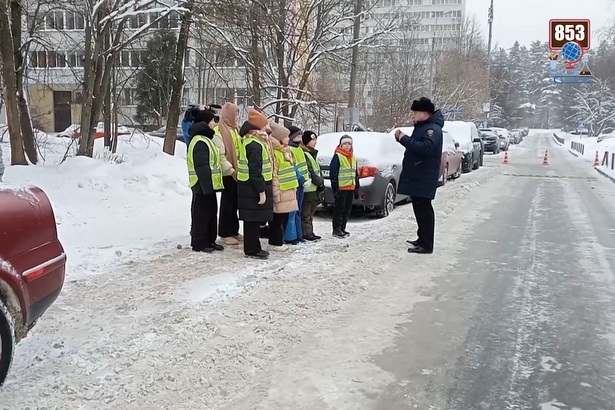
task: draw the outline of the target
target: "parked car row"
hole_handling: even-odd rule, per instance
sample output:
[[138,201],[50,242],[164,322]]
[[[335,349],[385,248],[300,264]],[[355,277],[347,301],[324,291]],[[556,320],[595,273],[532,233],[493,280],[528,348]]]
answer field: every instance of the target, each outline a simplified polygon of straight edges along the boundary
[[50,201],[43,191],[38,188],[18,189],[3,188],[0,184],[0,201],[2,208],[0,215],[0,387],[4,382],[10,369],[16,344],[25,337],[41,316],[46,311],[59,295],[64,283],[66,258],[63,248],[58,239],[55,217]]
[[[349,134],[354,140],[354,152],[357,157],[360,186],[359,198],[354,201],[354,205],[374,212],[377,217],[387,217],[398,203],[411,201],[408,197],[397,193],[405,148],[394,139],[395,130],[400,129],[405,135],[412,135],[413,127],[392,128],[388,133],[364,131],[357,131],[344,133],[340,132],[323,134],[318,137],[319,160],[325,181],[324,204],[328,207],[332,207],[334,202],[329,175],[329,164],[342,135]],[[443,143],[439,185],[443,186],[450,180],[458,179],[463,174],[479,168],[483,163],[484,147],[476,125],[470,122],[452,121],[445,123],[443,131]]]
[[480,128],[480,136],[483,142],[485,152],[489,152],[493,154],[497,154],[502,151],[508,151],[510,145],[518,144],[522,142],[529,132],[528,128],[522,129],[513,129],[511,132],[503,128],[495,127],[490,128]]

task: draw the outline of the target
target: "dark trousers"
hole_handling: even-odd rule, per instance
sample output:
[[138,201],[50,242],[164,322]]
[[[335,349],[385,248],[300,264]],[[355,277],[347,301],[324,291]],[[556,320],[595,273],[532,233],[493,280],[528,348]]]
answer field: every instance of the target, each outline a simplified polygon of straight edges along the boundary
[[335,201],[334,209],[333,224],[333,231],[341,230],[344,231],[346,227],[352,208],[354,197],[354,191],[348,191],[340,190]]
[[220,237],[225,238],[236,236],[239,234],[238,204],[237,181],[232,176],[227,176],[223,177],[224,189],[221,194],[219,221],[219,233]]
[[273,220],[269,224],[269,230],[268,241],[269,245],[278,246],[282,246],[284,243],[284,235],[287,225],[289,221],[289,213],[273,213]]
[[429,251],[433,251],[434,247],[435,223],[435,215],[431,199],[426,198],[412,197],[412,204],[418,227],[417,232],[419,246]]
[[193,192],[191,208],[191,247],[196,250],[201,250],[206,248],[210,248],[217,238],[217,214],[218,206],[216,194],[212,194],[206,195]]
[[251,222],[243,221],[244,249],[244,253],[247,255],[254,255],[262,250],[259,236],[260,232],[260,222]]
[[303,235],[307,237],[314,235],[313,222],[313,217],[319,204],[319,201],[317,195],[312,195],[312,193],[307,193],[304,199],[302,207],[301,220]]

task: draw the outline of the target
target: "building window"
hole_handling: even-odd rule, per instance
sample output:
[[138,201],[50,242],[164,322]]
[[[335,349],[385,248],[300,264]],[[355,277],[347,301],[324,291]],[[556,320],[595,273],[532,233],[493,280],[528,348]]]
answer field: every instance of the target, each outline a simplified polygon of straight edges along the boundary
[[132,106],[136,105],[135,96],[135,89],[133,88],[124,88],[123,91],[123,99],[122,104],[126,106]]
[[64,30],[64,12],[60,11],[51,11],[46,15],[45,24],[45,30]]
[[233,50],[225,49],[221,49],[223,50],[218,50],[215,54],[215,66],[219,68],[232,68],[241,66],[240,61],[236,56]]

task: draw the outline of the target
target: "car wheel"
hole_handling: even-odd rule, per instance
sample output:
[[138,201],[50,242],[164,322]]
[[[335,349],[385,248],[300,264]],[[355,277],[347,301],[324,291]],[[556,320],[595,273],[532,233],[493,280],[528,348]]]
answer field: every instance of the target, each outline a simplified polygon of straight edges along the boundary
[[[476,157],[476,162],[473,162],[472,165],[472,169],[475,170],[479,168],[480,164],[480,157],[478,157],[477,159]],[[474,156],[473,159],[474,161]]]
[[461,176],[462,172],[462,164],[460,160],[459,166],[454,175],[453,173],[452,179],[457,179]]
[[449,168],[449,166],[447,162],[446,167],[444,173],[440,176],[440,180],[438,182],[438,186],[440,187],[445,185],[446,184]]
[[466,168],[461,170],[465,173],[470,173],[473,167],[473,162],[474,160],[473,155],[469,158]]
[[393,210],[395,205],[396,191],[395,187],[392,182],[389,182],[385,190],[383,201],[382,205],[376,211],[376,215],[381,218],[387,217],[391,214]]
[[0,386],[2,386],[6,378],[12,363],[15,344],[14,322],[10,313],[4,304],[0,299]]

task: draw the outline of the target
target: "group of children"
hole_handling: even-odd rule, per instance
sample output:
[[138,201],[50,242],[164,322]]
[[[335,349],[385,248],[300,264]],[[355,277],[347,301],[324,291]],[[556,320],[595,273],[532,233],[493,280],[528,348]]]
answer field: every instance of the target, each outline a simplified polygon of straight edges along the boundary
[[[270,250],[283,251],[290,245],[322,239],[314,233],[313,217],[324,192],[324,180],[317,158],[317,135],[311,131],[303,131],[295,126],[286,127],[268,120],[264,114],[254,109],[249,110],[247,121],[239,128],[239,109],[234,103],[227,103],[220,109],[220,115],[205,107],[194,108],[191,115],[191,125],[187,126],[187,162],[190,187],[192,191],[192,207],[191,246],[194,251],[211,252],[224,250],[224,246],[216,242],[219,234],[225,245],[243,245],[245,256],[267,260],[269,252],[261,247],[260,238],[267,237]],[[358,197],[359,181],[356,158],[352,151],[352,137],[344,135],[331,162],[330,176],[335,202],[335,211],[333,221],[333,236],[340,238],[347,237],[346,227],[353,200]],[[217,192],[221,192],[219,226]],[[243,236],[239,232],[239,220],[243,220]]]

